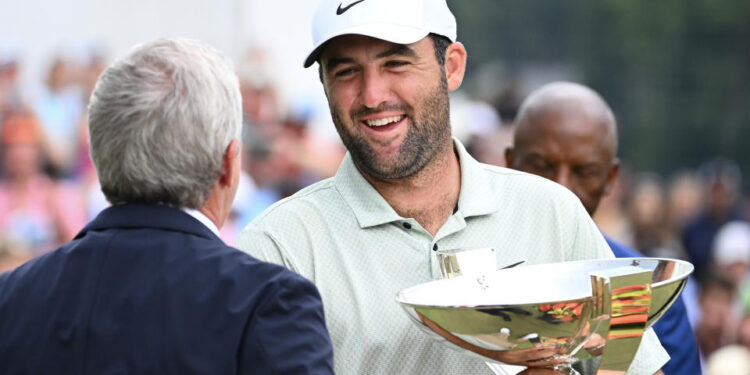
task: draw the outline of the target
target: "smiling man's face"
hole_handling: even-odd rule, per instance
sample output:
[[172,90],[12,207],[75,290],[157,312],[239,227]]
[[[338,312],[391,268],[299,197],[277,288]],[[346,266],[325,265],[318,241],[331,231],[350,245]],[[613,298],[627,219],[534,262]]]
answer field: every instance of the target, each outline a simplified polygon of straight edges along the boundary
[[448,86],[445,72],[435,56],[432,39],[426,37],[414,44],[402,45],[360,35],[344,35],[330,41],[321,55],[322,78],[335,126],[341,138],[359,169],[364,173],[378,179],[396,179],[412,176],[424,168],[442,148],[451,143],[451,134],[449,120]]

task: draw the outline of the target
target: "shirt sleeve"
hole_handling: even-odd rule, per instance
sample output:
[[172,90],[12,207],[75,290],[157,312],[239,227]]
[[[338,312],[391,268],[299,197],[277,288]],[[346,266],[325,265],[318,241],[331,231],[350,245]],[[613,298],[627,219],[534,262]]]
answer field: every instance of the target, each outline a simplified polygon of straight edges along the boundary
[[312,283],[300,276],[286,271],[282,275],[286,275],[270,282],[269,290],[250,317],[241,351],[240,374],[333,374],[333,351],[325,324],[323,308],[319,293]]
[[242,230],[237,239],[237,248],[258,259],[283,266],[297,273],[301,273],[301,271],[295,262],[288,253],[283,249],[282,245],[269,234],[255,227],[251,225]]

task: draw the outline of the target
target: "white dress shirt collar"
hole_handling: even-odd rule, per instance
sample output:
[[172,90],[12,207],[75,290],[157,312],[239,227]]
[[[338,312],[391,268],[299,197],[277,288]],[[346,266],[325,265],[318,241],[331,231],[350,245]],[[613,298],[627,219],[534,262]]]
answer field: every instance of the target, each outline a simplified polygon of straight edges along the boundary
[[182,208],[182,211],[193,217],[202,223],[218,237],[220,237],[220,233],[218,228],[214,222],[210,220],[207,216],[198,210],[193,209],[189,208]]

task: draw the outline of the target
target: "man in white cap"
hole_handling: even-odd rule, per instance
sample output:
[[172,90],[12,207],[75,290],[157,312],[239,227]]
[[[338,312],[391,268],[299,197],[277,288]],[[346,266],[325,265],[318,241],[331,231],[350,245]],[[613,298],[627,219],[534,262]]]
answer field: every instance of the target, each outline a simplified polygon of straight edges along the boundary
[[[463,80],[467,51],[456,39],[456,21],[444,0],[323,0],[313,19],[314,48],[305,61],[306,68],[316,62],[335,126],[348,152],[335,177],[317,183],[270,207],[241,233],[237,245],[256,256],[285,266],[313,280],[322,294],[327,323],[334,346],[334,367],[338,374],[477,374],[492,373],[483,361],[429,338],[412,324],[395,299],[397,292],[414,285],[440,278],[436,250],[495,247],[498,268],[521,261],[530,264],[591,258],[612,257],[612,253],[577,198],[565,188],[536,176],[478,163],[450,133],[448,92],[457,89]],[[630,373],[654,374],[668,358],[654,334],[648,331]],[[554,364],[548,352],[516,364],[542,367]]]

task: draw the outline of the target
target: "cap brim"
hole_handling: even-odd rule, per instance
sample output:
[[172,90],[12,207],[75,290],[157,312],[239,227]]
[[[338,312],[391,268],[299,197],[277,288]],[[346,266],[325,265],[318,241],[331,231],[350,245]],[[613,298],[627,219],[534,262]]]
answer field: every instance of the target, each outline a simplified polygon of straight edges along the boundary
[[353,34],[366,36],[399,44],[409,44],[417,42],[428,35],[429,31],[408,26],[378,23],[367,24],[340,30],[334,34],[321,38],[321,40],[308,55],[304,63],[304,68],[308,68],[317,61],[326,43],[339,36]]

